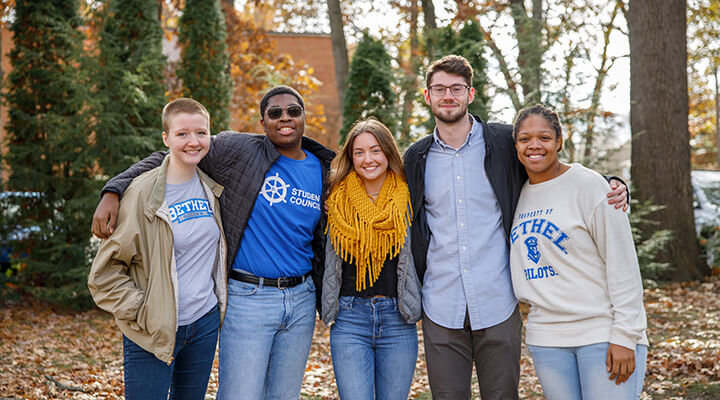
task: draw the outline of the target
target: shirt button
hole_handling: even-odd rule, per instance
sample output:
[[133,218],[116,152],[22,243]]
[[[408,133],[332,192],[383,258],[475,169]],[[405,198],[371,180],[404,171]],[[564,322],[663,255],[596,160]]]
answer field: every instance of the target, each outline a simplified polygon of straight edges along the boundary
[[464,227],[464,223],[462,221],[460,224],[461,227]]
[[457,180],[460,180],[462,178],[459,176],[457,176]]
[[457,153],[454,155],[457,157],[459,157],[459,154]]
[[458,203],[462,203],[462,199],[458,199]]
[[466,250],[466,246],[463,245],[462,248],[463,252],[464,251]]

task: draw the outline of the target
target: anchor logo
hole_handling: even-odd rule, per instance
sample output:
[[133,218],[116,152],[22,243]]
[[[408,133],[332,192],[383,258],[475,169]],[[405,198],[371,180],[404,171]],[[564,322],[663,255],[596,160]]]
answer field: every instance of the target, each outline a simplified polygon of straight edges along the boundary
[[285,183],[283,179],[279,177],[278,173],[276,173],[275,176],[268,176],[265,180],[261,192],[262,196],[268,201],[270,206],[274,204],[282,202],[286,202],[285,198],[287,194],[287,189],[290,185]]
[[537,248],[537,238],[533,236],[529,236],[524,242],[528,251],[527,258],[537,264],[540,259],[541,255]]

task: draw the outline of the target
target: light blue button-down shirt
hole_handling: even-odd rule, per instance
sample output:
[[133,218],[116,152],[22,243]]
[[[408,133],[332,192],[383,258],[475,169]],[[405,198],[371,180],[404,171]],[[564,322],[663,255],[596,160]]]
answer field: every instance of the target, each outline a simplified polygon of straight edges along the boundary
[[500,208],[484,169],[486,151],[481,124],[471,119],[472,127],[463,145],[457,150],[447,145],[440,139],[436,128],[434,132],[434,139],[427,156],[425,178],[425,206],[428,224],[431,233],[422,293],[424,313],[434,322],[449,329],[463,329],[467,309],[472,329],[477,330],[494,326],[508,319],[517,304],[512,288],[509,261],[509,251],[503,228]]

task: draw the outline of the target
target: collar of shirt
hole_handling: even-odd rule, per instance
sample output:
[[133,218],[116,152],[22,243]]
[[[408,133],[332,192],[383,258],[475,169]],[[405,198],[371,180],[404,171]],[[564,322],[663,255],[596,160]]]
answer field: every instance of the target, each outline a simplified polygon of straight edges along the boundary
[[482,135],[482,124],[478,123],[472,116],[468,114],[469,119],[471,124],[471,128],[464,142],[460,147],[456,149],[448,145],[441,139],[439,135],[437,125],[433,132],[433,138],[434,144],[438,146],[443,150],[449,150],[458,151],[466,146],[471,146],[473,142],[472,138],[476,136]]

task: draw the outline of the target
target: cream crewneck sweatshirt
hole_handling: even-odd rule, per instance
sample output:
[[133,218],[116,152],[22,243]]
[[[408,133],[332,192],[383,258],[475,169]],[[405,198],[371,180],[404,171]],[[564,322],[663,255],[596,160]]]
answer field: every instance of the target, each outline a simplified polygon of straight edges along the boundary
[[514,291],[518,299],[531,305],[527,326],[526,343],[537,346],[570,347],[608,342],[634,349],[636,344],[648,344],[646,333],[646,316],[642,300],[643,292],[637,257],[627,216],[607,203],[608,183],[601,175],[578,164],[572,164],[570,169],[556,178],[537,184],[526,183],[523,188],[516,211],[511,232],[511,268]]

